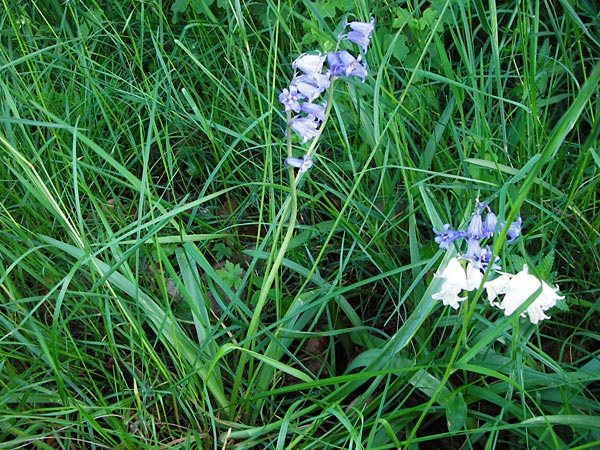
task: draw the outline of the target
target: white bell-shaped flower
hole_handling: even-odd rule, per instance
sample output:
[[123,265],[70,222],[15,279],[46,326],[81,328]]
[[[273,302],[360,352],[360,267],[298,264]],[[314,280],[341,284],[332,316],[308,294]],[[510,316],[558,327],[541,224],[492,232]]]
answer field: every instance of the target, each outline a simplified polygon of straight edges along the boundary
[[436,277],[442,278],[443,282],[440,291],[432,295],[432,298],[438,300],[442,300],[444,305],[448,305],[455,309],[459,309],[459,303],[465,300],[467,297],[460,297],[459,295],[463,289],[467,289],[467,276],[465,270],[460,262],[458,258],[452,258],[443,271],[439,274],[435,274]]
[[470,291],[478,289],[480,285],[483,278],[483,273],[477,268],[473,262],[468,262],[466,270],[466,290]]
[[499,306],[499,302],[495,301],[497,297],[504,294],[513,274],[502,273],[499,277],[484,283],[484,287],[486,290],[487,295],[491,306]]
[[[537,324],[541,320],[550,318],[544,312],[556,305],[557,300],[565,299],[564,297],[557,294],[558,288],[554,289],[543,281],[528,273],[528,266],[524,265],[523,270],[513,276],[505,274],[494,280],[485,283],[486,290],[488,294],[488,298],[491,304],[503,310],[505,315],[511,315],[525,302],[541,288],[541,291],[522,314],[523,317],[527,316],[533,324]],[[505,294],[501,302],[495,302],[495,296]]]

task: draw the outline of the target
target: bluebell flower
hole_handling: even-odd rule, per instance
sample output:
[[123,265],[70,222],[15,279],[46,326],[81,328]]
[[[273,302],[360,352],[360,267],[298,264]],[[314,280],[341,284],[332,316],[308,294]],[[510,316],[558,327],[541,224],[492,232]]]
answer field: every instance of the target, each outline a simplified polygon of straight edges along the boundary
[[359,77],[364,82],[367,75],[366,67],[362,64],[360,59],[355,58],[352,54],[344,50],[339,51],[332,51],[327,54],[327,59],[329,66],[331,76],[347,76],[345,77],[354,76]]
[[322,104],[317,104],[309,102],[305,102],[300,107],[301,111],[305,113],[310,117],[312,116],[320,121],[325,121],[325,112],[327,101]]
[[450,224],[444,224],[442,231],[433,230],[436,235],[435,242],[439,244],[440,249],[444,250],[448,249],[450,244],[462,237],[463,237],[463,233],[456,230],[450,229]]
[[488,238],[493,236],[498,222],[496,214],[488,208],[488,211],[483,222],[483,229],[482,227],[483,236]]
[[451,306],[455,309],[459,309],[459,303],[465,300],[468,297],[461,297],[459,296],[463,290],[467,288],[468,283],[467,282],[466,272],[461,263],[459,258],[455,257],[448,262],[448,264],[441,273],[437,273],[433,275],[442,279],[442,284],[440,288],[440,291],[432,295],[432,298],[438,300],[442,300],[443,304]]
[[289,125],[302,139],[302,144],[315,137],[319,134],[318,130],[319,122],[316,118],[307,116],[303,117],[297,116],[290,121]]
[[288,166],[297,168],[299,169],[299,173],[303,173],[307,171],[313,164],[313,162],[309,155],[304,155],[302,159],[293,157],[289,157],[285,159],[284,164]]
[[311,75],[320,74],[325,60],[325,56],[321,56],[320,52],[317,54],[304,54],[297,58],[292,64],[293,69],[302,71],[305,74]]
[[298,88],[292,84],[289,89],[285,88],[278,97],[279,102],[283,104],[285,112],[293,111],[299,113],[301,109],[300,100],[307,98],[302,93],[298,92]]
[[354,21],[347,24],[352,30],[342,37],[358,45],[362,48],[363,52],[366,53],[368,45],[370,41],[372,33],[374,29],[374,17],[372,17],[370,22],[364,22]]
[[483,272],[485,272],[490,264],[492,264],[492,270],[496,271],[501,270],[500,258],[497,256],[492,263],[492,259],[493,254],[489,246],[484,247],[483,249],[477,239],[469,239],[468,243],[467,252],[462,257],[472,263],[473,267]]
[[467,233],[471,239],[481,239],[484,235],[483,228],[483,224],[482,220],[481,215],[477,208],[476,211],[472,216],[471,220],[467,229]]
[[[329,52],[325,57],[320,52],[306,53],[299,56],[292,64],[294,75],[288,88],[284,89],[278,96],[279,102],[283,104],[285,113],[293,112],[297,114],[288,124],[286,132],[291,128],[300,136],[302,144],[318,136],[320,123],[325,121],[326,102],[321,104],[315,104],[314,101],[327,89],[331,86],[330,76],[360,77],[363,82],[367,75],[366,67],[362,62],[362,56],[356,57],[346,51]],[[350,31],[339,38],[348,40],[362,47],[365,53],[374,29],[374,18],[369,22],[362,22],[356,21],[344,24],[344,29],[349,27]],[[329,68],[324,70],[325,61],[327,61]]]
[[476,267],[480,269],[482,268],[481,263],[482,248],[481,247],[478,238],[469,238],[467,245],[467,251],[462,257],[474,263]]
[[[475,211],[472,216],[466,231],[451,230],[449,224],[445,224],[442,231],[433,230],[436,233],[435,242],[439,244],[441,250],[447,250],[451,243],[462,237],[467,239],[467,250],[463,257],[473,263],[475,267],[483,271],[487,270],[488,266],[492,264],[492,270],[501,270],[500,259],[498,256],[492,261],[492,252],[488,246],[484,249],[482,249],[480,240],[492,237],[497,229],[502,230],[504,223],[498,224],[498,219],[495,213],[489,208],[488,203],[476,201]],[[511,223],[507,232],[507,242],[510,242],[520,235],[522,222],[521,218],[517,217],[515,221]],[[486,210],[484,221],[482,218],[482,213]]]
[[[558,294],[559,288],[550,286],[545,282],[528,273],[528,266],[524,265],[522,271],[514,275],[506,273],[495,279],[488,281],[484,284],[490,304],[503,310],[506,316],[511,315],[522,305],[526,302],[529,301],[529,305],[525,311],[520,315],[524,317],[527,316],[532,323],[535,324],[542,320],[549,319],[545,312],[556,305],[557,301],[565,299],[565,297]],[[533,301],[529,300],[541,287],[541,292],[537,295]],[[504,295],[503,299],[500,303],[495,299],[500,295]]]
[[480,259],[480,264],[481,266],[479,270],[486,271],[490,263],[492,264],[491,270],[498,271],[502,269],[500,263],[500,259],[497,255],[493,262],[492,261],[493,252],[491,251],[490,247],[486,245],[485,249],[482,249]]
[[507,242],[511,242],[517,238],[521,233],[522,220],[520,216],[518,216],[515,221],[510,224],[508,229],[507,234],[508,237]]
[[306,101],[311,102],[321,95],[330,85],[329,74],[305,74],[293,78],[289,88],[295,87],[299,93],[301,93],[306,99]]

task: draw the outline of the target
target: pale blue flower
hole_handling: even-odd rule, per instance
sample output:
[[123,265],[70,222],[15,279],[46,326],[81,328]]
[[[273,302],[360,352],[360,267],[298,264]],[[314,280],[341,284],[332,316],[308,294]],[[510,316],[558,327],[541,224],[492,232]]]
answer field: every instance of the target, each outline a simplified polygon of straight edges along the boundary
[[517,238],[521,233],[522,220],[520,216],[518,216],[515,221],[510,224],[508,229],[507,234],[508,237],[507,242],[511,242]]
[[449,249],[449,245],[459,238],[463,237],[463,233],[456,230],[450,229],[450,224],[444,224],[442,231],[433,230],[436,235],[435,242],[439,244],[440,249],[445,250]]
[[279,102],[283,104],[285,112],[293,111],[297,113],[300,112],[301,108],[299,101],[306,98],[303,94],[298,91],[297,86],[291,85],[289,89],[285,88],[278,97]]
[[294,87],[306,98],[306,101],[311,102],[321,95],[330,85],[329,74],[306,74],[294,77],[289,87]]
[[372,17],[370,22],[364,22],[354,21],[347,24],[352,30],[342,37],[360,46],[365,53],[367,52],[367,48],[369,44],[374,27],[374,17]]
[[290,121],[289,126],[300,136],[302,140],[301,142],[302,144],[313,138],[317,137],[319,133],[318,130],[319,122],[316,118],[307,116],[303,117],[297,116]]
[[463,256],[463,258],[473,262],[481,270],[481,261],[482,249],[478,239],[474,238],[469,238],[468,240],[466,253]]
[[331,76],[355,76],[360,78],[363,82],[367,75],[366,67],[361,62],[361,60],[356,58],[351,54],[344,50],[339,51],[332,51],[327,54],[327,60],[329,65]]
[[288,166],[297,168],[299,169],[299,173],[303,173],[307,171],[313,164],[313,162],[309,155],[304,155],[302,159],[293,157],[289,157],[285,159],[284,164]]
[[[498,225],[498,220],[496,214],[489,208],[488,203],[476,201],[475,211],[472,216],[466,231],[451,230],[449,224],[445,224],[442,231],[433,230],[436,233],[435,242],[439,244],[441,250],[447,250],[451,243],[462,237],[467,239],[467,249],[463,258],[472,262],[475,267],[483,272],[487,270],[488,266],[491,264],[491,269],[495,271],[501,270],[500,258],[497,256],[492,260],[493,255],[489,246],[482,248],[481,239],[489,238],[493,236],[497,227],[500,231],[505,224]],[[522,221],[519,216],[509,227],[507,233],[509,242],[515,239],[520,235]],[[482,211],[487,210],[484,221],[482,218]]]
[[321,121],[325,121],[325,112],[327,101],[322,104],[317,104],[309,102],[303,102],[300,108],[302,112],[306,113],[309,117],[313,117]]
[[472,216],[471,220],[467,229],[467,233],[471,239],[479,239],[484,236],[483,229],[483,224],[481,216],[478,208]]
[[497,255],[492,263],[492,259],[493,253],[488,245],[486,245],[485,249],[482,249],[480,257],[480,270],[486,271],[491,262],[493,271],[498,271],[502,269],[500,263],[500,259]]
[[322,71],[323,64],[325,60],[325,56],[321,56],[320,52],[317,54],[304,54],[297,58],[292,64],[293,69],[302,71],[304,74],[313,75],[320,74]]
[[467,252],[462,257],[472,263],[474,267],[483,272],[486,271],[490,263],[492,264],[492,270],[501,270],[500,259],[498,256],[492,261],[493,254],[489,246],[482,248],[481,245],[477,239],[468,239]]
[[488,238],[493,236],[498,222],[496,214],[492,211],[489,208],[484,220],[482,229],[483,235],[482,237],[488,237]]

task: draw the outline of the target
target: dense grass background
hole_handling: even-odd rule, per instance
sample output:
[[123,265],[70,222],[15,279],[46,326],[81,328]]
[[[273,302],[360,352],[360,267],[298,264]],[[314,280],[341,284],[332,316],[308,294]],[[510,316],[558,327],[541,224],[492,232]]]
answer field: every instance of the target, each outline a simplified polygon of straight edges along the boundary
[[[0,147],[2,151],[0,221],[0,448],[242,448],[579,449],[600,447],[600,196],[600,96],[600,22],[597,3],[581,0],[514,2],[451,1],[415,2],[272,0],[257,3],[213,1],[4,1],[0,19]],[[300,187],[296,231],[264,308],[255,309],[260,290],[280,239],[277,229],[289,187],[283,164],[285,118],[276,97],[292,77],[291,62],[304,51],[333,49],[344,18],[368,19],[375,16],[376,29],[367,58],[370,74],[365,82],[337,83],[331,119],[319,143],[315,164]],[[433,227],[465,225],[478,198],[490,203],[504,221],[523,216],[523,236],[514,243],[495,243],[507,269],[526,261],[540,277],[558,284],[567,301],[538,326],[492,310],[478,292],[456,312],[430,299],[436,284],[432,275],[446,257],[433,242]]]

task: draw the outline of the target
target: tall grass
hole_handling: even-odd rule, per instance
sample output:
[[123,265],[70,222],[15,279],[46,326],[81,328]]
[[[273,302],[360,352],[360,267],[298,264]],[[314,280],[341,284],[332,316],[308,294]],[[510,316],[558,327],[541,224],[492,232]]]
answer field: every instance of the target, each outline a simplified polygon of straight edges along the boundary
[[[583,1],[487,2],[475,1],[395,2],[296,1],[236,2],[14,2],[4,0],[0,20],[0,180],[0,330],[0,448],[365,448],[486,448],[586,449],[600,446],[600,322],[598,318],[600,279],[599,133],[600,23],[594,4]],[[558,284],[568,300],[539,325],[491,309],[478,291],[457,312],[430,298],[440,284],[433,274],[448,258],[433,241],[433,227],[466,225],[477,199],[491,203],[503,222],[523,217],[523,236],[508,245],[502,235],[492,244],[507,269],[523,261],[547,281]],[[286,155],[285,116],[276,98],[292,77],[291,61],[304,52],[332,50],[344,18],[367,20],[373,15],[377,24],[368,55],[368,80],[336,83],[330,119],[318,143],[314,166],[299,185],[292,240],[284,241],[290,185],[283,161]],[[266,280],[282,245],[285,249],[271,286]]]

